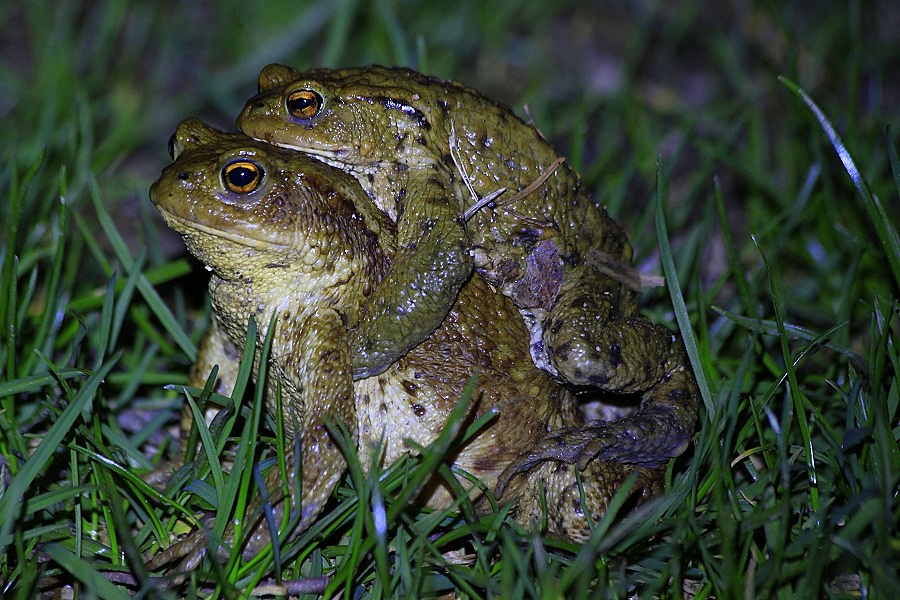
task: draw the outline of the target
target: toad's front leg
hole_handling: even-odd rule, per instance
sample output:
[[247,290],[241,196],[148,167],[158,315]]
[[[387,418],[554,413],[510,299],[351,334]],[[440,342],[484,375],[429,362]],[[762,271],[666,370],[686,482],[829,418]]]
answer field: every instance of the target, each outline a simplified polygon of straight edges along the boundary
[[354,334],[355,348],[353,363],[354,378],[359,379],[379,374],[414,347],[423,341],[440,325],[452,306],[460,289],[472,273],[473,266],[465,224],[461,215],[458,185],[451,174],[440,165],[435,164],[431,170],[409,181],[399,206],[397,218],[397,251],[385,276],[378,284],[365,307],[365,314]]

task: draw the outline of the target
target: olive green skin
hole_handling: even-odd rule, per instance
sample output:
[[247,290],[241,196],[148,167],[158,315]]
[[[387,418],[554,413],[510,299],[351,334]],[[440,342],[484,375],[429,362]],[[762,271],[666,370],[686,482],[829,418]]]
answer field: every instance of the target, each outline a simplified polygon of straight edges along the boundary
[[[285,497],[278,468],[271,470],[267,482],[277,524],[288,509],[303,506],[294,533],[310,526],[345,469],[345,461],[325,426],[329,419],[343,421],[357,443],[361,465],[373,464],[371,453],[380,440],[382,464],[389,464],[410,450],[407,440],[423,446],[437,439],[473,372],[479,375],[467,422],[492,411],[497,417],[452,456],[453,464],[477,476],[488,486],[502,491],[502,502],[517,502],[517,518],[530,525],[545,517],[549,533],[581,543],[590,535],[574,466],[546,459],[532,460],[527,469],[504,472],[554,432],[584,426],[573,394],[532,363],[525,340],[527,333],[514,305],[475,275],[463,286],[443,323],[427,339],[377,376],[353,380],[351,360],[351,335],[375,286],[385,276],[396,249],[394,223],[373,204],[351,176],[299,153],[213,129],[194,119],[182,122],[173,137],[173,162],[150,189],[151,200],[170,226],[182,235],[190,252],[212,270],[209,288],[215,321],[203,340],[190,383],[201,388],[214,364],[220,367],[217,391],[227,395],[233,387],[251,315],[259,326],[259,352],[272,322],[275,326],[268,365],[267,412],[282,421],[289,436],[299,437],[303,457],[301,497],[293,497],[297,482],[287,481]],[[590,461],[580,475],[593,522],[600,518],[613,494],[633,471],[639,476],[631,492],[638,501],[659,490],[661,471],[606,459]],[[153,568],[180,558],[185,570],[193,569],[207,552],[206,534],[199,531],[153,558]],[[244,556],[256,555],[272,540],[256,504],[246,514]],[[419,500],[434,507],[448,506],[452,496],[440,481],[429,484]],[[487,509],[486,498],[465,479],[458,482],[472,493],[477,505]],[[290,477],[295,477],[293,443],[285,458]],[[275,391],[281,389],[282,413],[278,415]],[[225,542],[233,543],[233,529],[227,530]],[[262,173],[257,181],[248,166]]]
[[[665,328],[637,315],[637,287],[630,265],[632,250],[622,230],[587,193],[576,174],[534,128],[521,121],[508,109],[457,83],[443,81],[406,69],[375,67],[300,72],[282,65],[268,65],[259,76],[259,93],[245,104],[237,126],[249,136],[303,152],[354,175],[369,195],[398,224],[398,251],[387,279],[378,285],[361,327],[354,331],[354,375],[377,373],[431,332],[438,316],[453,304],[466,251],[472,255],[476,272],[515,303],[529,328],[533,362],[574,388],[641,394],[641,410],[633,417],[565,433],[564,453],[557,438],[544,441],[524,465],[546,457],[584,462],[605,453],[652,465],[663,455],[674,456],[685,450],[695,426],[699,395],[680,340]],[[504,193],[460,222],[460,216],[479,199],[504,188]],[[427,288],[410,283],[419,268],[433,274]],[[415,297],[428,297],[427,311],[403,310]],[[440,236],[422,235],[424,224],[442,232]]]

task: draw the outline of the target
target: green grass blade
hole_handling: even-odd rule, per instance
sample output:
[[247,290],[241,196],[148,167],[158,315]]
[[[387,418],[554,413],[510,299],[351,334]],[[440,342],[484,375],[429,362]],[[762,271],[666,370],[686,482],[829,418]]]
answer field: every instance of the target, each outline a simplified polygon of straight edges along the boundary
[[[55,248],[53,259],[50,268],[50,278],[47,284],[46,299],[48,310],[45,310],[33,338],[35,347],[43,348],[44,354],[51,354],[54,341],[54,337],[51,333],[53,324],[57,317],[57,306],[61,305],[60,290],[61,282],[67,245],[64,241],[68,233],[67,229],[68,225],[66,198],[67,194],[65,172],[63,168],[60,173],[60,200],[57,205],[58,211],[58,216],[52,223],[53,230],[50,246]],[[30,354],[24,359],[21,373],[31,373],[36,354]]]
[[86,370],[78,369],[65,369],[52,374],[45,374],[26,377],[11,381],[0,383],[0,398],[4,398],[14,396],[20,394],[34,393],[46,386],[57,382],[58,378],[65,379],[72,379],[90,374]]
[[898,197],[900,197],[900,158],[898,158],[897,150],[893,140],[892,129],[889,123],[886,129],[886,143],[891,169],[892,177]]
[[900,290],[900,238],[892,221],[885,211],[877,197],[872,194],[866,180],[861,174],[841,138],[828,119],[815,102],[795,83],[782,76],[778,78],[787,88],[800,97],[812,112],[830,141],[855,187],[883,248],[894,278],[895,290]]
[[70,403],[60,415],[57,420],[44,436],[41,442],[28,459],[17,475],[9,485],[0,501],[0,555],[4,552],[11,539],[9,534],[15,521],[15,516],[23,506],[19,501],[27,496],[28,491],[33,482],[39,475],[83,411],[88,407],[105,378],[118,362],[121,352],[112,357],[95,373],[89,377]]
[[[193,342],[188,338],[170,310],[163,302],[156,291],[143,274],[138,276],[137,287],[148,305],[160,321],[164,328],[172,337],[187,357],[193,360],[196,356],[197,349]],[[135,264],[125,243],[118,232],[108,213],[103,206],[99,184],[91,176],[88,180],[90,191],[90,195],[99,222],[106,236],[114,249],[116,256],[127,272],[135,272]]]
[[663,185],[660,165],[657,161],[656,184],[654,196],[656,229],[663,272],[681,334],[707,414],[713,414],[713,395],[706,376],[698,347],[698,343],[691,324],[690,317],[681,290],[666,226],[663,198]]
[[[801,390],[796,370],[796,364],[800,361],[792,356],[788,342],[789,338],[785,326],[784,318],[786,313],[783,300],[783,296],[774,267],[770,262],[764,252],[760,248],[760,255],[770,278],[770,285],[776,324],[778,329],[781,351],[788,382],[788,389],[794,410],[793,416],[785,409],[786,418],[781,424],[784,429],[781,435],[787,435],[790,429],[791,422],[795,420],[800,430],[802,445],[808,471],[807,473],[810,485],[810,499],[813,510],[819,510],[817,469],[806,410],[807,399]],[[789,504],[785,503],[786,510]]]
[[128,600],[129,596],[123,588],[118,587],[98,573],[92,564],[74,555],[68,550],[57,544],[48,544],[42,550],[68,573],[72,574],[85,586],[86,590],[100,598],[111,600]]

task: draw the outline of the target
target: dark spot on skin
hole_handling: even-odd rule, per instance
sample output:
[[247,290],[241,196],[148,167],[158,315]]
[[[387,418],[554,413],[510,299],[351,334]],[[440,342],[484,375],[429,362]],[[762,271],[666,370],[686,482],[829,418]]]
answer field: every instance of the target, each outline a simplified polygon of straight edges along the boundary
[[420,230],[423,234],[429,232],[434,229],[436,223],[434,219],[426,218],[421,218],[418,223]]
[[377,98],[377,100],[380,104],[387,109],[392,110],[397,110],[405,115],[419,127],[427,131],[431,129],[431,125],[423,113],[412,105],[397,99],[385,97]]
[[571,303],[573,307],[574,306],[586,308],[592,306],[594,303],[594,299],[590,296],[585,294],[577,296]]
[[[561,319],[553,322],[550,328],[550,332],[554,334],[558,333],[561,329],[564,324]],[[568,352],[570,348],[570,344],[564,343],[558,346],[555,351],[557,355],[561,352]]]
[[503,447],[495,447],[488,453],[474,457],[471,461],[471,467],[476,472],[489,472],[497,468],[499,457],[501,457],[508,451]]
[[445,117],[449,115],[449,103],[445,100],[442,99],[438,101],[438,104],[442,112]]
[[417,143],[421,146],[426,147],[428,146],[427,142],[424,136],[418,136],[416,139]]
[[542,235],[542,230],[538,229],[525,228],[521,228],[512,240],[514,247],[523,247],[527,248],[532,246],[539,240]]
[[611,367],[616,368],[622,365],[622,353],[620,345],[615,341],[609,348],[609,359],[608,361]]
[[289,320],[291,316],[291,315],[290,311],[286,311],[282,313],[282,319],[285,320]]
[[374,174],[370,173],[369,172],[366,176],[369,183],[373,183],[374,181]]
[[407,393],[411,396],[416,397],[419,389],[418,385],[408,380],[403,380],[402,384]]
[[448,153],[449,154],[443,154],[441,158],[441,162],[446,165],[453,165],[453,160],[452,156]]
[[592,386],[602,387],[609,383],[610,378],[604,375],[605,376],[591,376],[588,380]]
[[427,411],[421,404],[415,403],[410,406],[417,417],[422,418],[426,415]]
[[190,173],[186,172],[183,172],[178,175],[179,179],[183,180],[187,180],[190,179]]

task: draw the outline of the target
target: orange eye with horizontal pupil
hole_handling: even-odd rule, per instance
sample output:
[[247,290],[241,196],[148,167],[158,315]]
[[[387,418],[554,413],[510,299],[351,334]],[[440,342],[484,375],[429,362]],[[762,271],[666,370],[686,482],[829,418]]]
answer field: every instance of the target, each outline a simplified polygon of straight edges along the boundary
[[222,172],[223,181],[227,189],[233,192],[241,194],[249,193],[258,188],[262,180],[264,172],[257,164],[249,161],[236,161],[225,166]]
[[286,99],[286,106],[291,115],[299,119],[310,119],[316,116],[322,108],[324,101],[321,95],[311,90],[304,89],[290,93]]

